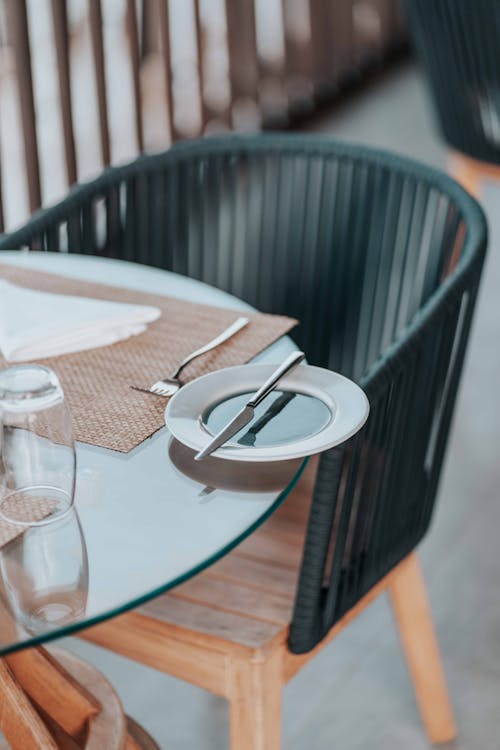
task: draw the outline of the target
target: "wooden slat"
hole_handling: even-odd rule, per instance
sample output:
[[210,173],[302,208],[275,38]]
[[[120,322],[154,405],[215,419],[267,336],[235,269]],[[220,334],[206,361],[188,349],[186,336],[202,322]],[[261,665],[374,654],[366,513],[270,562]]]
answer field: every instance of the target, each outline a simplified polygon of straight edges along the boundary
[[311,461],[295,489],[281,506],[258,531],[253,534],[241,544],[237,548],[229,557],[237,557],[270,565],[276,565],[291,571],[297,571],[302,559],[302,553],[307,521],[311,503],[312,494],[317,468],[317,461]]
[[3,208],[3,198],[2,175],[1,151],[1,145],[0,147],[0,233],[3,233],[5,229],[4,213]]
[[311,36],[311,45],[313,53],[314,67],[314,74],[313,83],[316,91],[321,94],[327,89],[333,78],[334,72],[334,63],[332,37],[333,33],[332,11],[333,3],[326,3],[321,0],[309,0],[310,12]]
[[312,490],[305,490],[300,487],[295,491],[271,517],[272,519],[276,518],[285,519],[298,525],[305,527],[309,516],[312,497]]
[[254,3],[247,0],[226,0],[225,6],[226,11],[227,42],[229,61],[229,71],[231,98],[233,104],[240,98],[248,98],[258,104],[259,98],[258,86],[259,78],[257,51],[255,14]]
[[51,656],[45,649],[35,648],[14,653],[6,657],[6,661],[14,674],[18,682],[31,699],[61,726],[71,737],[78,737],[85,727],[90,718],[95,716],[100,710],[99,705],[90,693],[83,689]]
[[223,558],[204,574],[208,577],[240,584],[264,593],[268,592],[282,594],[290,598],[294,596],[297,579],[297,572],[284,566],[270,564],[260,560],[241,557],[233,553]]
[[208,645],[213,648],[224,649],[226,645],[232,651],[235,647],[243,653],[252,650],[259,649],[278,636],[282,631],[282,626],[231,613],[223,612],[208,606],[175,598],[171,595],[167,594],[145,605],[138,610],[138,615],[143,614],[169,625],[173,637],[183,634],[186,630],[190,631],[189,640],[201,645]]
[[49,731],[57,746],[58,750],[82,750],[81,742],[78,742],[71,737],[66,733],[54,722],[48,717],[42,716],[43,720]]
[[279,517],[274,515],[267,520],[261,531],[267,532],[272,536],[289,542],[302,548],[306,529],[305,523],[298,518],[282,516]]
[[332,42],[335,65],[335,78],[340,81],[347,75],[351,74],[355,64],[355,50],[353,16],[352,2],[350,2],[332,4],[333,32]]
[[293,604],[293,597],[268,591],[264,592],[240,584],[203,575],[199,575],[176,589],[171,593],[172,597],[205,605],[219,611],[242,615],[246,617],[285,626],[289,625]]
[[169,6],[168,0],[157,0],[158,4],[158,16],[160,31],[161,47],[161,51],[164,73],[164,80],[167,110],[167,119],[169,127],[171,143],[177,140],[178,135],[176,131],[174,113],[173,84],[173,74],[171,54],[170,35]]
[[52,14],[57,61],[59,90],[65,154],[66,170],[68,185],[75,183],[77,179],[77,168],[71,96],[69,33],[66,0],[52,0]]
[[158,51],[158,41],[157,4],[158,0],[141,0],[141,58],[144,59],[150,54]]
[[57,750],[57,747],[50,734],[12,673],[6,662],[0,659],[0,729],[4,734],[8,741],[12,750]]
[[102,162],[104,166],[110,165],[111,155],[107,102],[107,93],[104,50],[102,13],[101,0],[89,0],[89,20],[93,54],[99,121],[99,126],[101,153]]
[[51,648],[51,652],[55,658],[71,676],[75,682],[80,684],[88,693],[92,694],[101,707],[101,711],[89,722],[87,735],[83,746],[84,750],[125,750],[127,738],[127,725],[120,700],[116,692],[104,676],[93,667],[72,654],[57,648]]
[[401,44],[407,42],[408,35],[408,31],[405,10],[404,4],[397,0],[393,0],[392,4],[393,10],[393,18],[394,40],[396,44]]
[[200,0],[193,0],[194,4],[195,27],[196,33],[197,61],[198,89],[198,93],[200,113],[200,135],[202,135],[208,120],[208,113],[204,98],[204,54],[203,33],[200,10]]
[[380,36],[379,37],[379,50],[381,54],[387,50],[394,41],[395,35],[395,15],[393,9],[392,0],[368,0],[368,4],[373,8],[375,14],[379,21]]
[[236,552],[239,556],[262,561],[268,563],[283,565],[291,570],[297,570],[300,565],[302,557],[302,550],[299,546],[295,544],[271,535],[264,530],[259,533],[254,535],[246,540],[238,547]]
[[284,518],[296,520],[303,524],[307,522],[309,515],[318,467],[318,457],[311,457],[296,486],[285,501],[270,518]]
[[288,532],[294,535],[295,537],[304,535],[309,516],[311,503],[311,498],[304,496],[298,500],[293,499],[288,505],[288,500],[270,517],[269,521],[273,521],[273,523],[264,525],[263,528],[272,528],[275,526],[282,526],[285,534]]
[[33,211],[41,205],[41,195],[40,174],[35,109],[33,93],[33,85],[26,0],[7,0],[7,19],[9,40],[13,47],[17,77],[18,93],[21,113],[29,202],[30,210]]
[[127,34],[129,46],[133,89],[135,121],[136,135],[139,152],[143,152],[144,148],[142,105],[140,79],[140,56],[138,26],[136,4],[135,0],[127,0],[126,11]]
[[[296,3],[291,3],[287,0],[282,0],[282,10],[285,50],[285,67],[289,85],[293,81],[301,80],[304,84],[307,81],[311,83],[311,94],[312,92],[312,82],[314,71],[313,51],[311,41],[307,36],[310,32],[310,15],[308,10],[305,25],[297,15],[298,9]],[[291,105],[295,104],[296,94],[292,88],[289,92],[291,96]],[[305,92],[302,92],[302,99],[305,104]]]
[[42,718],[57,746],[58,750],[82,750],[82,744],[74,739],[60,728],[55,722],[48,717],[44,716],[41,711],[41,718]]

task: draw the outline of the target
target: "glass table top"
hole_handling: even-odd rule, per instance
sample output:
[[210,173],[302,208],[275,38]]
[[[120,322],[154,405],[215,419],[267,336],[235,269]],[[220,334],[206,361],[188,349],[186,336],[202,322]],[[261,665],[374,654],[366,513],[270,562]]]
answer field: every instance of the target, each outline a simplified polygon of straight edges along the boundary
[[[22,545],[29,545],[32,567],[36,572],[36,561],[56,553],[67,561],[66,582],[58,606],[66,609],[65,623],[61,625],[61,609],[53,611],[53,624],[38,625],[22,621],[23,599],[31,585],[19,586],[19,560],[8,553],[9,543],[0,548],[0,654],[53,639],[114,616],[175,586],[204,569],[231,549],[256,528],[276,509],[293,487],[305,463],[300,460],[249,468],[247,464],[211,458],[201,463],[193,461],[193,452],[172,438],[167,429],[163,428],[131,452],[125,454],[77,442],[77,483],[74,514],[70,513],[66,519],[28,530]],[[1,252],[0,262],[156,293],[239,310],[252,309],[235,298],[199,282],[156,269],[115,260],[64,254]],[[256,357],[254,361],[278,363],[296,348],[290,338],[284,338]],[[71,579],[71,566],[89,572]]]

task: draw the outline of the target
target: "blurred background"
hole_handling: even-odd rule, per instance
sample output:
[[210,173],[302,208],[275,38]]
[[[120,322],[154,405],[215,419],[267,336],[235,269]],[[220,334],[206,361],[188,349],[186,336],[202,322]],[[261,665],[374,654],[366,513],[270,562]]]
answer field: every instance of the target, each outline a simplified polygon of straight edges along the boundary
[[[71,184],[99,174],[104,166],[129,160],[141,152],[162,150],[177,140],[233,130],[294,129],[365,143],[403,153],[442,169],[450,168],[450,150],[440,135],[428,88],[412,48],[403,5],[397,0],[136,0],[0,0],[0,149],[2,228],[13,229],[39,207],[63,197]],[[496,387],[500,366],[498,289],[500,284],[498,188],[494,169],[484,169],[480,196],[490,224],[490,249],[432,530],[420,549],[459,730],[456,750],[498,748],[498,701],[500,694],[500,556],[498,552],[500,403]],[[322,659],[313,660],[284,691],[284,747],[296,750],[353,749],[420,750],[429,747],[421,728],[387,601],[379,599],[327,648]],[[166,747],[223,750],[227,745],[226,702],[193,687],[71,638],[67,645],[98,665],[112,679],[129,711]],[[492,98],[490,125],[495,122]],[[467,59],[466,47],[457,53]]]
[[[127,161],[142,151],[159,151],[180,139],[223,132],[299,127],[330,103],[365,83],[369,75],[407,53],[407,40],[400,2],[391,0],[170,0],[2,0],[0,20],[0,61],[1,159],[4,187],[3,211],[6,229],[24,220],[29,212],[64,195],[68,184],[97,175],[103,166]],[[26,173],[27,179],[11,180]]]

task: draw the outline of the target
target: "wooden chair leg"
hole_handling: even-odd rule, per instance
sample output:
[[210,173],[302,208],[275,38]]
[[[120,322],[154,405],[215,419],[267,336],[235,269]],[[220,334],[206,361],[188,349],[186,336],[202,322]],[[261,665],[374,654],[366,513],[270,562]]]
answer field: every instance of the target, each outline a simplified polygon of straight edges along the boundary
[[475,167],[471,160],[465,158],[458,154],[454,153],[449,157],[448,164],[448,171],[453,178],[458,182],[472,195],[477,199],[481,198],[482,188],[482,181],[484,177],[480,169]]
[[429,740],[437,744],[448,742],[456,737],[457,732],[434,628],[426,588],[417,554],[413,553],[398,566],[397,573],[390,581],[389,590],[402,644],[415,692],[420,712]]
[[281,704],[284,681],[283,668],[283,651],[279,649],[262,658],[246,660],[240,657],[231,660],[229,693],[230,709],[230,750],[279,750],[281,746]]

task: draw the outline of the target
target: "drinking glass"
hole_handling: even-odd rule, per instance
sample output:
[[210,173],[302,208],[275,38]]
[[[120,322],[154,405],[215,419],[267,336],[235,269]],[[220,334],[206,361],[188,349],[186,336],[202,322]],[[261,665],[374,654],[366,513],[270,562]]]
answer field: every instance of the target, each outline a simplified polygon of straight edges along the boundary
[[0,524],[8,541],[0,548],[0,570],[6,595],[16,621],[32,633],[72,621],[85,611],[88,587],[88,564],[85,543],[79,519],[73,505],[74,501],[76,458],[71,419],[58,378],[49,368],[35,365],[21,365],[0,371]]
[[55,373],[45,367],[34,365],[19,365],[0,371],[0,518],[13,523],[32,526],[65,513],[72,507],[74,499],[76,457],[70,414],[64,399],[62,388]]
[[4,590],[14,619],[29,633],[36,635],[73,622],[85,614],[88,592],[88,562],[85,542],[78,516],[74,507],[67,512],[31,526],[18,527],[18,535],[0,549],[0,571]]

